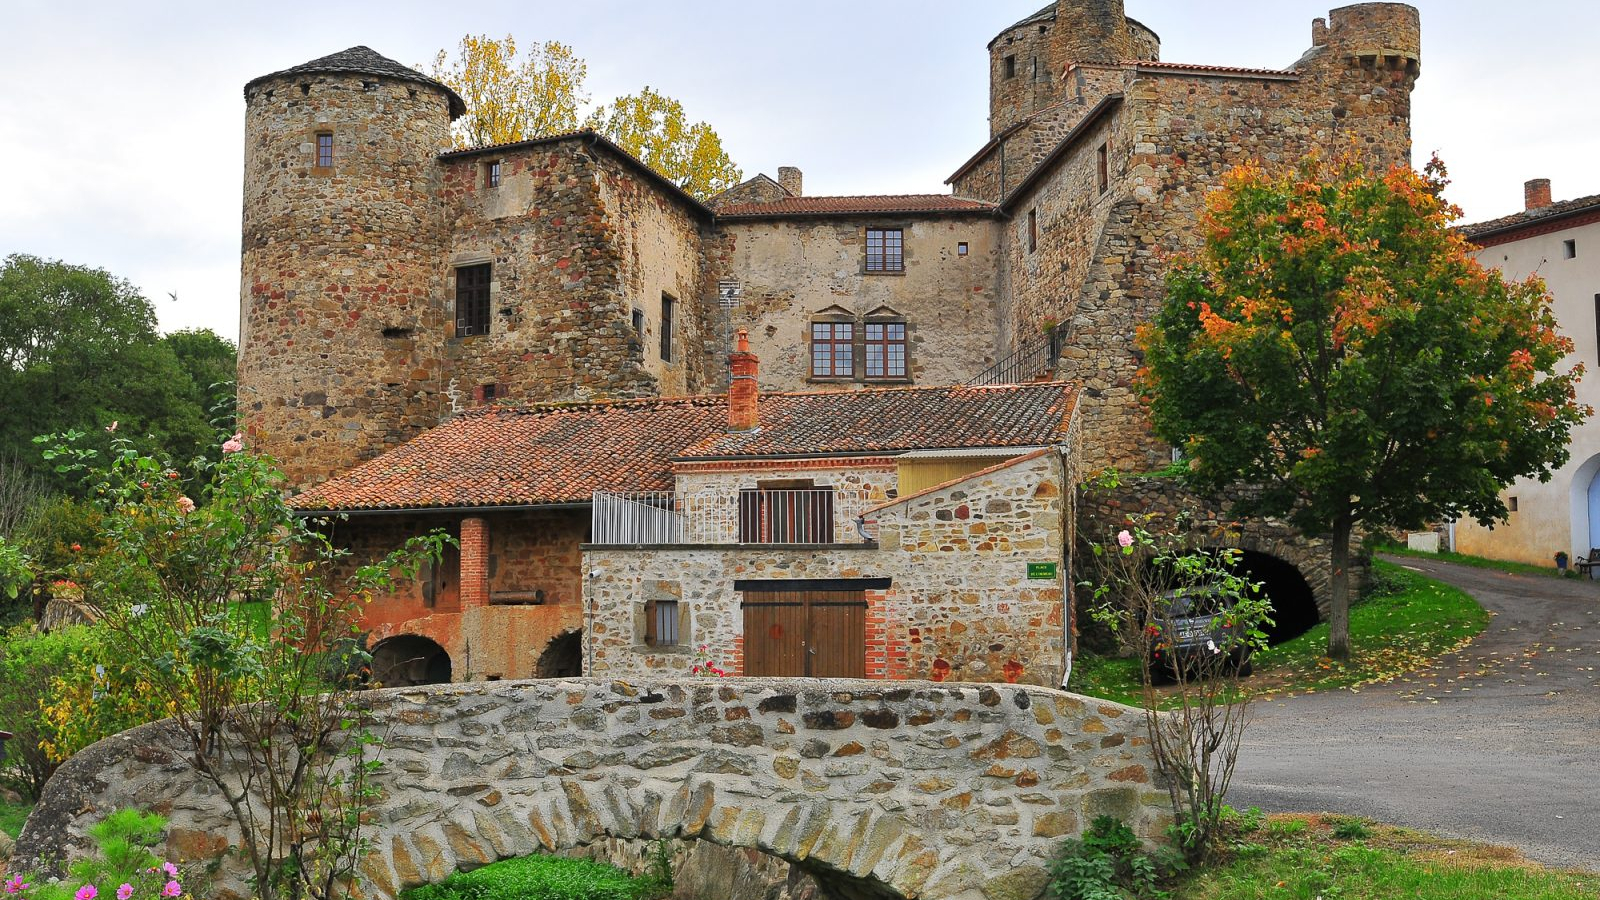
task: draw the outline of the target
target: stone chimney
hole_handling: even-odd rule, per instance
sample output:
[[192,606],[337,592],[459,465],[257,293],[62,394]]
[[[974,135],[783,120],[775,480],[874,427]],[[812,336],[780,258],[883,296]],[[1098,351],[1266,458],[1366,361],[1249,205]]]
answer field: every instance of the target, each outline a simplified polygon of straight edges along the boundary
[[759,390],[757,385],[758,357],[750,351],[747,331],[742,329],[737,332],[736,350],[729,357],[731,377],[728,396],[729,428],[730,432],[747,432],[756,430],[759,426],[758,402]]
[[1312,45],[1315,47],[1325,46],[1328,42],[1328,27],[1326,19],[1322,18],[1314,18],[1312,25],[1313,34],[1312,37]]
[[803,177],[802,172],[798,167],[782,166],[778,168],[778,183],[793,196],[798,197],[803,196]]
[[1525,184],[1525,210],[1529,211],[1546,208],[1552,205],[1551,180],[1546,178],[1528,180]]

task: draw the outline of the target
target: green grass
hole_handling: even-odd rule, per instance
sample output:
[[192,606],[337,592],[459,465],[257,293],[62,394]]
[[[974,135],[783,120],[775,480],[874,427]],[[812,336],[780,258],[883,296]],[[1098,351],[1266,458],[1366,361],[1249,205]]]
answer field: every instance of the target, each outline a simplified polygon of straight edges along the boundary
[[0,830],[14,839],[19,835],[25,820],[33,808],[32,804],[25,803],[15,804],[0,800]]
[[655,882],[645,878],[636,878],[613,866],[589,860],[537,855],[502,861],[468,872],[458,872],[440,883],[411,889],[402,893],[402,900],[646,900],[659,893]]
[[1549,577],[1564,577],[1562,572],[1555,568],[1553,560],[1549,565],[1540,565],[1492,559],[1447,551],[1434,553],[1412,550],[1403,546],[1386,545],[1375,548],[1375,552],[1398,556],[1437,560],[1476,568],[1496,570],[1512,574],[1522,574]]
[[[1243,686],[1259,696],[1352,688],[1389,680],[1418,669],[1479,634],[1487,624],[1488,615],[1467,593],[1382,560],[1373,560],[1373,573],[1389,589],[1356,603],[1350,611],[1352,658],[1341,663],[1326,657],[1329,627],[1324,623],[1294,639],[1257,653],[1254,658],[1255,675],[1242,681]],[[1142,705],[1141,671],[1138,660],[1088,657],[1076,663],[1068,690],[1134,706]]]
[[[1600,874],[1550,871],[1527,861],[1514,851],[1446,839],[1362,821],[1360,829],[1350,828],[1351,818],[1331,816],[1274,816],[1256,832],[1237,836],[1226,859],[1199,872],[1173,891],[1174,900],[1313,900],[1317,898],[1345,900],[1459,900],[1463,898],[1516,898],[1520,900],[1592,900],[1600,891]],[[1367,833],[1363,838],[1339,838],[1341,827],[1346,834]]]

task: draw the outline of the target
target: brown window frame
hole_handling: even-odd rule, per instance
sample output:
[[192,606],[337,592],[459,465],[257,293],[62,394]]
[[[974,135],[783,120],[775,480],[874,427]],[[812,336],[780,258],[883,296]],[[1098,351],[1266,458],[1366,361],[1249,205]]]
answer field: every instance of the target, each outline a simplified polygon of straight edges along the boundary
[[868,274],[899,274],[905,272],[904,259],[904,228],[868,227],[865,231],[864,250],[865,248],[864,271]]
[[835,543],[834,518],[836,497],[832,486],[797,482],[793,487],[769,487],[741,488],[739,496],[739,544],[802,544],[827,545]]
[[659,354],[661,361],[669,363],[673,360],[672,350],[673,336],[677,299],[671,295],[663,292],[661,296],[661,316]]
[[[681,601],[674,599],[668,600],[651,600],[644,602],[645,624],[644,644],[653,647],[677,647],[683,644],[680,625]],[[663,630],[662,624],[669,626]]]
[[1028,232],[1028,253],[1033,254],[1037,249],[1038,242],[1037,209],[1029,209],[1027,226]]
[[491,330],[491,287],[493,276],[491,262],[457,267],[455,271],[456,279],[455,318],[456,327],[455,336],[459,338],[489,334]]
[[500,186],[502,177],[502,160],[493,160],[486,163],[485,183],[487,188],[497,188]]
[[[855,324],[854,320],[828,319],[818,319],[810,322],[810,377],[821,379],[855,378],[855,356],[854,352]],[[830,372],[820,372],[817,367],[819,346],[829,346]],[[818,340],[819,328],[827,328],[828,334],[824,340]],[[840,372],[841,348],[847,371]],[[844,332],[842,337],[839,332],[842,328]]]
[[[909,336],[906,320],[897,318],[867,319],[863,330],[864,344],[863,374],[866,381],[903,381],[909,379]],[[878,348],[877,360],[879,372],[874,375],[874,348]],[[874,328],[880,329],[878,337],[874,338]],[[890,336],[895,329],[899,332],[897,337]],[[898,356],[898,372],[894,363]]]
[[323,131],[315,133],[315,167],[322,169],[331,169],[333,165],[334,151],[333,132]]
[[644,336],[646,328],[646,320],[644,310],[635,306],[631,311],[631,315],[630,322],[638,337],[642,340]]
[[1109,189],[1109,143],[1102,143],[1097,150],[1097,182],[1100,194],[1105,194]]

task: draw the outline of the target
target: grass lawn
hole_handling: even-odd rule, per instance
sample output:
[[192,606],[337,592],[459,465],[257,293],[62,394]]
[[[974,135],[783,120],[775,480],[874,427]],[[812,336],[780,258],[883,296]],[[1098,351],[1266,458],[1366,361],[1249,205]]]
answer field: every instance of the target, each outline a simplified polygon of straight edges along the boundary
[[1548,565],[1537,565],[1518,562],[1498,560],[1447,551],[1435,553],[1411,550],[1407,547],[1398,545],[1385,545],[1373,549],[1378,553],[1423,559],[1432,559],[1477,568],[1496,570],[1514,574],[1537,575],[1547,577],[1564,577],[1561,571],[1555,568],[1553,561]]
[[1230,858],[1197,874],[1172,893],[1175,900],[1334,900],[1390,900],[1464,900],[1468,898],[1516,898],[1520,900],[1575,900],[1600,896],[1600,874],[1551,871],[1525,860],[1516,851],[1456,841],[1340,816],[1287,815],[1270,817],[1261,828],[1235,839]]
[[[1357,602],[1350,610],[1352,659],[1337,663],[1326,656],[1329,626],[1320,624],[1301,636],[1254,655],[1255,675],[1242,683],[1259,696],[1348,688],[1386,681],[1421,668],[1440,655],[1464,644],[1483,630],[1489,615],[1466,593],[1390,563],[1374,560],[1373,573],[1394,589]],[[1088,657],[1076,662],[1068,690],[1135,706],[1142,705],[1141,675],[1138,660]]]
[[15,804],[0,800],[0,830],[14,839],[19,835],[26,817],[33,809],[33,804]]

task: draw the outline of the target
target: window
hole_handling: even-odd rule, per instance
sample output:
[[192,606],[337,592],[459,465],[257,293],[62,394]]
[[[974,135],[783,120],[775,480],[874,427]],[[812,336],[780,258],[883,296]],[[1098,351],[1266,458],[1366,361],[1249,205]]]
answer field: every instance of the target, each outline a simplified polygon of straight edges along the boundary
[[1563,242],[1564,252],[1565,259],[1574,259],[1576,256],[1576,244],[1575,240],[1570,239]]
[[655,647],[670,647],[679,645],[679,600],[652,600],[645,603],[645,644]]
[[958,256],[965,256],[969,255],[969,243],[964,241],[962,242],[958,242],[957,249]]
[[899,229],[879,229],[869,228],[866,232],[866,272],[871,273],[904,272],[903,245],[903,231]]
[[1508,512],[1517,512],[1519,506],[1518,497],[1514,496],[1508,497]]
[[1101,144],[1097,151],[1097,180],[1099,192],[1103,194],[1107,192],[1109,187],[1108,144]]
[[1595,303],[1596,334],[1597,338],[1597,347],[1600,347],[1600,294],[1596,294],[1594,299]]
[[867,379],[904,379],[907,374],[906,359],[907,343],[905,322],[869,322],[865,326],[865,374]]
[[1027,227],[1028,231],[1028,252],[1032,253],[1036,251],[1038,234],[1036,209],[1029,211]]
[[490,188],[495,188],[499,186],[501,181],[501,170],[502,162],[499,160],[495,160],[488,163],[486,167],[486,186]]
[[460,267],[456,271],[456,337],[488,334],[490,326],[490,298],[491,264]]
[[663,292],[661,300],[660,358],[664,362],[670,362],[672,358],[673,335],[675,308],[676,300],[671,296]]
[[853,345],[854,327],[852,322],[813,322],[812,327],[812,376],[825,378],[836,377],[852,377],[854,373]]
[[1003,61],[1003,77],[1006,79],[1011,79],[1015,77],[1016,73],[1016,60],[1014,55],[1007,55]]
[[740,490],[739,543],[808,544],[829,544],[834,542],[834,526],[833,489],[827,486],[814,486],[808,479],[789,482],[762,482],[757,488]]
[[333,135],[329,132],[321,132],[316,134],[316,166],[320,168],[331,168],[333,164]]
[[642,339],[645,331],[645,315],[643,310],[638,308],[633,308],[631,314],[631,320],[632,326],[637,335]]
[[1038,59],[1036,56],[1031,59],[1032,79],[1037,82],[1040,78],[1040,68]]
[[479,386],[475,392],[479,401],[484,404],[492,404],[499,397],[505,396],[502,390],[498,383],[488,383]]

